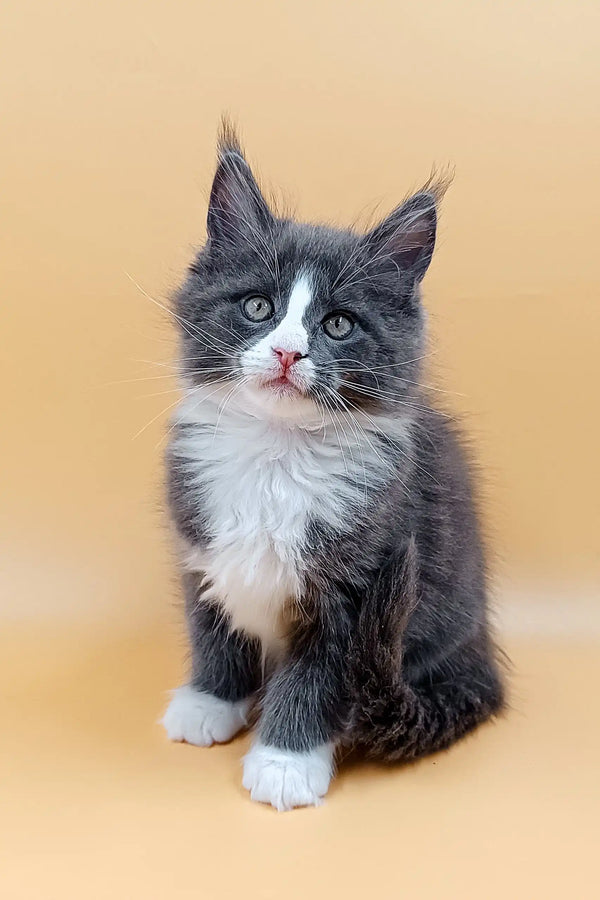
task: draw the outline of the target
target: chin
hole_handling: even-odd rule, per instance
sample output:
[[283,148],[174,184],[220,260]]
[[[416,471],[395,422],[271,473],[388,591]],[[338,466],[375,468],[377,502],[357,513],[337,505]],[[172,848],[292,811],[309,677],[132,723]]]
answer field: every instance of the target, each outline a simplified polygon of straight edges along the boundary
[[284,420],[291,423],[315,425],[322,421],[322,415],[313,400],[290,383],[286,384],[261,383],[252,381],[246,384],[243,392],[259,410],[270,416]]

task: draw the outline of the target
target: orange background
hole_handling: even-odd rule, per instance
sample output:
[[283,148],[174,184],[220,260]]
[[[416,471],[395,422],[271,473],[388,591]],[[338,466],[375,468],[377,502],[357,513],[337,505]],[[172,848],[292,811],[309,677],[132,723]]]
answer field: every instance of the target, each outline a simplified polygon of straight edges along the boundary
[[[152,716],[179,670],[177,591],[162,506],[161,461],[168,405],[177,399],[169,374],[174,342],[168,319],[135,285],[164,303],[202,237],[218,119],[227,110],[238,121],[257,172],[305,218],[346,223],[387,211],[428,176],[432,163],[456,166],[456,179],[444,203],[438,251],[424,285],[433,335],[432,375],[464,418],[482,466],[486,521],[494,553],[498,598],[510,630],[575,635],[578,641],[598,632],[600,480],[598,476],[599,293],[600,125],[600,7],[596,0],[496,2],[257,2],[110,0],[98,2],[7,0],[2,9],[0,214],[2,222],[2,336],[1,607],[17,711],[28,707],[31,724],[55,701],[72,712],[84,702],[62,694],[82,676],[85,640],[107,640],[116,672],[129,672],[128,636],[151,634],[161,678],[150,679],[140,707]],[[529,658],[540,679],[555,670],[544,651]],[[554,739],[550,717],[540,732],[530,758]],[[231,800],[230,815],[251,815],[240,790]],[[104,697],[103,683],[85,668],[93,696]],[[14,784],[30,784],[33,770],[23,768]],[[150,653],[139,664],[155,671]],[[97,785],[115,773],[109,764]],[[69,867],[57,867],[57,886]],[[399,780],[398,816],[404,804]]]
[[[597,578],[600,495],[597,461],[600,430],[596,396],[600,372],[597,243],[600,205],[598,7],[597,3],[429,4],[230,4],[123,2],[46,4],[24,0],[4,13],[2,206],[4,214],[3,343],[5,493],[2,536],[19,586],[31,594],[27,612],[119,617],[162,616],[171,590],[164,532],[158,512],[162,415],[135,440],[136,432],[173,400],[175,395],[147,396],[173,386],[166,378],[113,384],[168,372],[151,364],[171,360],[172,334],[164,315],[135,288],[126,273],[163,303],[204,234],[205,200],[214,164],[214,139],[220,113],[228,109],[241,124],[250,156],[268,184],[282,190],[302,217],[347,223],[375,208],[385,212],[428,175],[432,163],[455,164],[457,176],[444,204],[438,253],[424,286],[433,326],[436,367],[452,404],[468,412],[467,426],[480,452],[494,544],[503,557],[501,572],[570,582]],[[16,615],[24,613],[22,597],[8,596]]]

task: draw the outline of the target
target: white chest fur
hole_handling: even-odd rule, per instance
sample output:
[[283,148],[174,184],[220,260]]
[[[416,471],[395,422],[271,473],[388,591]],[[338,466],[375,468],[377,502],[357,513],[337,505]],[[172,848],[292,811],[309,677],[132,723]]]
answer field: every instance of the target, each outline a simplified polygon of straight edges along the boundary
[[228,408],[218,417],[212,405],[184,402],[179,420],[189,425],[175,443],[174,451],[193,472],[193,490],[198,492],[198,506],[209,525],[208,541],[204,547],[187,547],[184,562],[189,569],[204,572],[211,592],[230,615],[232,626],[259,637],[266,648],[278,646],[282,611],[287,602],[302,595],[307,526],[311,518],[341,532],[350,526],[353,508],[364,500],[364,477],[378,467],[375,459],[364,460],[368,446],[341,451],[339,431],[310,430],[249,415],[240,408]]

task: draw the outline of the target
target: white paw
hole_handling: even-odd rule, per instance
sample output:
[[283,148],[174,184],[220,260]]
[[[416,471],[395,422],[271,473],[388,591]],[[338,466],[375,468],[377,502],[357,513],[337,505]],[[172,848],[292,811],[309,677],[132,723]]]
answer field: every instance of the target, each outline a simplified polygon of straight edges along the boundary
[[319,805],[329,786],[333,769],[333,753],[331,745],[324,745],[308,752],[292,752],[264,745],[258,742],[251,749],[244,759],[243,786],[250,791],[252,800],[270,804],[280,811],[289,810],[295,807],[314,805]]
[[215,742],[226,742],[247,724],[246,716],[249,706],[249,700],[239,701],[235,703],[222,700],[208,693],[196,690],[187,684],[173,691],[172,699],[161,721],[170,740],[181,741],[200,746],[210,746]]

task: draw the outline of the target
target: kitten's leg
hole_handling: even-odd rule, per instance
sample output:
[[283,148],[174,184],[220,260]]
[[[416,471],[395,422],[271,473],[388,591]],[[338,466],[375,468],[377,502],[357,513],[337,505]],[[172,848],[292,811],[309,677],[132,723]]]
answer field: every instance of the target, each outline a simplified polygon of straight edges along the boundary
[[205,746],[229,740],[246,725],[251,696],[260,685],[260,660],[258,643],[237,632],[230,632],[228,623],[215,608],[202,600],[201,577],[195,573],[185,573],[184,578],[186,608],[192,660],[190,683],[175,690],[162,722],[170,739]]
[[257,740],[245,758],[243,784],[250,792],[253,800],[269,803],[279,810],[288,810],[296,806],[318,805],[327,791],[333,772],[333,761],[336,738],[341,734],[348,710],[348,703],[343,684],[344,662],[349,642],[349,630],[342,611],[335,626],[314,623],[302,633],[292,637],[290,654],[284,666],[275,673],[266,689]]

